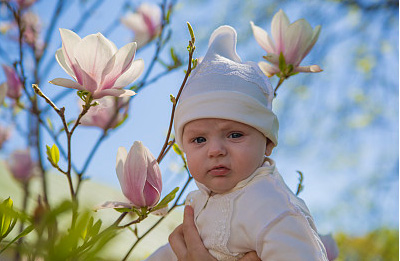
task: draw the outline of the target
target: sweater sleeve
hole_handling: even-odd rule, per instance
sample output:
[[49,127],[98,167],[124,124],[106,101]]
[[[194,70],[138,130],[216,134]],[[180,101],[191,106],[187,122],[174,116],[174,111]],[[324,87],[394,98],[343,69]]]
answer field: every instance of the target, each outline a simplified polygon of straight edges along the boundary
[[305,216],[299,213],[288,211],[279,216],[262,230],[260,232],[257,237],[256,251],[258,256],[263,260],[285,261],[289,260],[304,261],[327,261],[325,250],[317,234],[310,226]]
[[177,258],[172,249],[169,243],[161,247],[157,250],[150,256],[144,261],[177,261]]

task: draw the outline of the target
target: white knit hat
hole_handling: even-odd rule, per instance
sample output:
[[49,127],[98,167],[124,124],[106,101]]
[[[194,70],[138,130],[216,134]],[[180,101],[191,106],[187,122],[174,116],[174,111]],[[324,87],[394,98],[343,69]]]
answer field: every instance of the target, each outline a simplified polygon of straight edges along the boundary
[[242,63],[240,58],[236,52],[236,45],[237,35],[235,29],[229,26],[221,26],[214,31],[211,36],[209,42],[209,48],[203,60],[192,72],[181,94],[174,118],[175,137],[178,145],[182,148],[182,138],[184,127],[189,122],[197,119],[210,118],[218,118],[236,121],[249,125],[257,129],[273,142],[277,146],[279,124],[276,116],[272,111],[272,103],[274,92],[272,87],[267,77],[261,72],[256,63],[250,62]]

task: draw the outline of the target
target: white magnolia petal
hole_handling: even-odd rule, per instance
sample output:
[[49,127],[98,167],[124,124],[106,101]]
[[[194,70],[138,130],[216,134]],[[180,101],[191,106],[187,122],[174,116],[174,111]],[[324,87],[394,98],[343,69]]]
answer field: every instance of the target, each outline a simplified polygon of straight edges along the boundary
[[101,205],[94,208],[95,211],[103,209],[114,208],[112,209],[119,208],[132,208],[133,206],[133,204],[125,202],[112,201],[109,201],[105,202]]
[[128,153],[125,147],[119,147],[117,151],[116,164],[116,170],[117,176],[121,186],[121,188],[123,183],[124,185],[124,165],[127,158]]
[[147,31],[147,27],[145,23],[141,14],[135,13],[130,13],[121,19],[121,21],[122,23],[133,31],[134,31],[135,35],[140,32],[143,33],[144,33]]
[[274,16],[271,23],[271,33],[276,45],[275,47],[276,54],[280,55],[279,54],[284,51],[285,32],[286,32],[290,23],[290,22],[286,14],[281,10],[279,10]]
[[79,90],[85,90],[85,88],[78,83],[72,80],[63,78],[56,78],[48,82],[55,85],[56,85]]
[[67,63],[65,58],[64,53],[62,50],[62,48],[61,48],[56,51],[55,57],[60,66],[64,69],[64,71],[76,80],[76,77],[74,73]]
[[307,54],[308,54],[315,44],[318,39],[321,30],[321,26],[319,25],[314,28],[313,33],[307,48],[305,50],[301,58],[302,61]]
[[132,96],[136,94],[134,91],[123,89],[119,89],[111,88],[113,89],[109,89],[96,91],[92,94],[94,99],[99,99],[103,97],[108,96],[121,97]]
[[252,22],[250,22],[253,32],[253,34],[256,40],[261,47],[268,53],[274,53],[275,51],[275,46],[273,42],[270,39],[267,32],[258,26],[257,26]]
[[75,56],[76,60],[79,64],[83,71],[84,71],[94,79],[97,83],[101,82],[102,73],[108,62],[114,54],[113,50],[110,46],[109,41],[102,35],[100,33],[87,36],[78,43],[75,48]]
[[126,71],[130,68],[134,58],[137,46],[138,45],[134,42],[127,44],[118,50],[108,62],[102,73],[103,81],[101,85],[103,89],[107,89],[112,87],[117,79],[119,77]]
[[275,74],[279,72],[280,72],[279,68],[266,62],[259,62],[258,65],[261,70],[266,76],[271,77]]
[[320,72],[324,71],[319,67],[321,66],[316,65],[312,65],[310,66],[299,66],[294,68],[294,72],[308,72],[313,73]]
[[300,19],[295,22],[289,26],[285,35],[285,49],[284,53],[285,59],[287,64],[291,64],[297,66],[301,61],[302,55],[306,49],[312,36],[312,29],[308,22],[303,19]]
[[140,77],[144,69],[144,63],[143,59],[138,59],[133,62],[128,70],[127,70],[116,80],[114,84],[114,88],[121,88],[126,86],[130,84]]
[[71,69],[73,68],[73,64],[75,63],[74,53],[75,47],[81,40],[81,38],[74,32],[70,30],[61,28],[59,29],[62,41],[62,49],[64,53],[64,57],[66,62]]

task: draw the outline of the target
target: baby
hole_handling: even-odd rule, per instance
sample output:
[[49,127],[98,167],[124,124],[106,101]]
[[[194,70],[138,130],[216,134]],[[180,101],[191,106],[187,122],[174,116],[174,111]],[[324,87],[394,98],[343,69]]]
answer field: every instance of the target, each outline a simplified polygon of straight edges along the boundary
[[[199,189],[189,194],[185,202],[194,208],[194,220],[204,245],[212,256],[218,260],[239,260],[246,253],[254,251],[261,260],[294,260],[298,261],[327,260],[325,249],[319,237],[310,213],[303,200],[295,196],[282,179],[273,160],[268,158],[278,141],[278,120],[272,109],[273,89],[267,78],[254,63],[242,63],[236,52],[236,32],[231,26],[221,26],[212,33],[208,50],[203,60],[192,73],[183,91],[176,111],[174,125],[177,144],[185,151],[189,170]],[[146,260],[178,260],[168,243]]]

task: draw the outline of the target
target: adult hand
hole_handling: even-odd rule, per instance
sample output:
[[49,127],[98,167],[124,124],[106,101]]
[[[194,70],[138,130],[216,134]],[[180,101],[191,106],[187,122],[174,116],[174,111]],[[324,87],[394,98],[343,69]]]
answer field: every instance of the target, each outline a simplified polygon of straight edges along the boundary
[[185,206],[183,223],[174,230],[169,237],[169,242],[173,251],[178,258],[179,261],[217,261],[213,257],[204,246],[198,232],[194,222],[194,213],[193,208],[189,206]]
[[[208,251],[205,247],[201,239],[194,222],[194,213],[193,208],[189,206],[185,206],[183,223],[174,230],[169,237],[169,242],[173,250],[179,261],[217,261]],[[258,257],[254,251],[248,253],[239,260],[241,261],[262,261]]]

